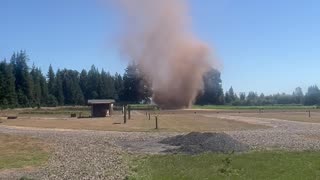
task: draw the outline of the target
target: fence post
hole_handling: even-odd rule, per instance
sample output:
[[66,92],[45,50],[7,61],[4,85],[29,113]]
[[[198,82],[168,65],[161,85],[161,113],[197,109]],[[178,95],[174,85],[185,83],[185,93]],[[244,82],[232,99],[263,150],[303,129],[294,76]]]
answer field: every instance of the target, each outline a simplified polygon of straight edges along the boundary
[[309,118],[311,118],[311,110],[309,110]]
[[124,124],[126,124],[127,120],[127,109],[125,105],[123,109],[124,113]]
[[158,116],[155,116],[156,129],[158,129]]
[[150,112],[148,115],[149,116],[149,120],[151,120],[150,116]]
[[128,106],[128,120],[132,119],[131,118],[131,108],[129,104]]

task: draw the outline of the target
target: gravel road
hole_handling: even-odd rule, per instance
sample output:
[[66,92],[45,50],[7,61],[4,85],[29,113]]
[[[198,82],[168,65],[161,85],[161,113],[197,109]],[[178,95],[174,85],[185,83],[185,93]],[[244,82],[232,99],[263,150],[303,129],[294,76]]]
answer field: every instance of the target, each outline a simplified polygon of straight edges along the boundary
[[[31,171],[14,171],[0,172],[0,179],[8,180],[15,179],[25,176],[40,180],[53,179],[51,180],[72,179],[82,180],[109,179],[124,179],[128,171],[128,168],[125,162],[126,153],[161,153],[174,147],[159,143],[163,139],[174,136],[179,135],[178,133],[156,133],[122,132],[85,131],[75,130],[61,130],[45,129],[23,128],[0,126],[0,133],[4,133],[18,135],[26,135],[42,139],[52,145],[53,149],[53,153],[48,163],[43,167],[37,170]],[[217,117],[232,120],[256,124],[263,124],[271,128],[246,131],[235,131],[225,132],[237,141],[247,144],[253,149],[258,148],[275,148],[295,150],[320,150],[320,124],[287,121],[274,119],[266,119],[219,115],[211,115]],[[210,114],[205,116],[211,117]]]

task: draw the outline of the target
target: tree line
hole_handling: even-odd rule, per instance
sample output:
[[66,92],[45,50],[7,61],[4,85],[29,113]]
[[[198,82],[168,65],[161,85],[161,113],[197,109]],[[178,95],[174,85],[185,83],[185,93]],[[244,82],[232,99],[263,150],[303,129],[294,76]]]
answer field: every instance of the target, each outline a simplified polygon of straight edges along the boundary
[[310,86],[305,94],[303,92],[301,87],[297,87],[292,94],[280,93],[275,94],[271,95],[264,95],[262,92],[259,96],[259,94],[255,92],[243,93],[236,94],[233,89],[232,87],[227,91],[226,92],[224,96],[224,104],[232,105],[237,106],[252,106],[275,105],[305,105],[309,106],[314,105],[320,105],[320,89],[315,84],[314,86]]
[[[47,74],[43,73],[40,68],[33,65],[29,67],[28,62],[30,61],[25,51],[20,51],[12,55],[9,61],[5,59],[0,62],[0,108],[6,108],[52,106],[75,105],[85,105],[88,99],[114,99],[118,102],[129,103],[150,103],[152,94],[152,90],[150,85],[143,74],[139,69],[137,64],[133,63],[129,64],[123,75],[117,73],[113,75],[104,70],[100,70],[93,65],[88,71],[84,69],[80,72],[68,69],[59,69],[55,72],[50,64]],[[320,89],[316,86],[311,86],[306,94],[303,94],[302,89],[298,88],[291,94],[278,94],[265,96],[263,93],[259,95],[254,92],[236,94],[232,87],[224,93],[222,86],[221,73],[214,69],[212,69],[204,75],[204,89],[197,98],[195,103],[201,105],[209,105],[207,104],[221,105],[225,104],[232,105],[263,105],[286,104],[298,104],[313,105],[320,104]]]

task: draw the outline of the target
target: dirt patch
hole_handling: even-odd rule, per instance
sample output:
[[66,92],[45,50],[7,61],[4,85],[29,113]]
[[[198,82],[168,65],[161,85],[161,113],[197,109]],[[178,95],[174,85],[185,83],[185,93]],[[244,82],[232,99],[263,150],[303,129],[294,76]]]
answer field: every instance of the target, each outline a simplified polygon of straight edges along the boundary
[[167,138],[161,141],[160,142],[160,143],[167,144],[173,146],[180,146],[178,147],[180,148],[167,150],[167,152],[178,153],[197,154],[207,152],[225,153],[236,152],[242,152],[247,151],[249,150],[249,146],[238,141],[234,139],[230,136],[224,133],[203,133],[193,132],[186,135],[180,135],[173,137]]
[[[88,130],[118,131],[123,131],[152,132],[157,131],[170,132],[219,132],[239,130],[246,130],[266,128],[265,126],[253,124],[226,119],[222,119],[214,115],[208,117],[199,113],[189,114],[171,114],[174,112],[163,112],[160,114],[153,113],[150,120],[145,114],[147,112],[141,111],[132,111],[130,120],[128,119],[126,124],[123,124],[123,116],[119,114],[107,118],[85,119],[81,119],[63,118],[51,116],[35,117],[31,115],[28,117],[20,117],[14,120],[4,120],[0,125],[11,126],[43,128],[69,129]],[[159,129],[155,131],[155,116],[158,115],[158,121]]]

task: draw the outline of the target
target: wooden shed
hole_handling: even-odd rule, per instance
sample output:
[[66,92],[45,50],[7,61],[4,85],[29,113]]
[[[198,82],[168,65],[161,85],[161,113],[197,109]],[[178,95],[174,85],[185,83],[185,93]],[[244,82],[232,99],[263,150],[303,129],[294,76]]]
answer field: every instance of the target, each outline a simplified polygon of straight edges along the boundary
[[113,105],[115,102],[115,100],[111,99],[105,99],[97,100],[99,99],[95,99],[93,100],[88,100],[88,105],[92,106],[91,107],[91,116],[94,117],[104,117],[111,116],[113,112]]

